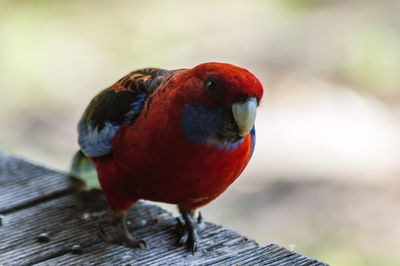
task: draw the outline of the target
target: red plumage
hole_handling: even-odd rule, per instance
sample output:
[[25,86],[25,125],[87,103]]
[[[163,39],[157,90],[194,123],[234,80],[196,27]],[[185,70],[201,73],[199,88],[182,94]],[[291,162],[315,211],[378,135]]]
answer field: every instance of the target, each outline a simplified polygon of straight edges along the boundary
[[[134,124],[124,124],[112,140],[113,156],[94,160],[102,188],[112,209],[127,211],[133,203],[140,199],[145,199],[176,204],[187,209],[194,209],[206,204],[222,193],[242,172],[250,159],[251,147],[250,135],[246,136],[242,144],[233,152],[221,150],[216,147],[190,143],[184,137],[180,128],[180,117],[185,104],[195,105],[199,104],[211,108],[215,108],[220,104],[225,105],[237,101],[244,95],[251,95],[260,100],[263,92],[261,85],[255,77],[246,70],[228,64],[203,64],[192,70],[187,70],[171,79],[169,83],[164,84],[156,89],[155,94],[167,87],[171,87],[168,95],[162,94],[152,99],[152,106],[148,113],[142,112]],[[217,101],[211,100],[204,92],[202,82],[206,75],[217,76],[226,82],[224,97]]]
[[222,193],[242,172],[249,161],[251,150],[250,135],[246,136],[242,144],[233,152],[218,150],[214,147],[205,146],[200,144],[188,144],[182,137],[180,132],[169,128],[164,132],[158,134],[152,133],[145,134],[139,131],[122,131],[114,137],[113,146],[116,154],[112,157],[101,159],[94,159],[101,184],[111,209],[127,211],[133,203],[140,199],[144,199],[175,204],[189,210],[195,209],[208,203]]
[[[258,106],[262,97],[263,89],[257,78],[246,70],[229,64],[213,63],[206,63],[192,69],[175,71],[173,75],[168,76],[146,96],[141,110],[133,122],[122,122],[111,141],[112,152],[104,156],[90,158],[96,168],[101,186],[111,209],[115,211],[126,212],[138,199],[144,199],[176,204],[182,209],[191,211],[210,202],[222,193],[243,171],[251,157],[254,139],[249,133],[237,140],[232,148],[221,148],[207,136],[214,133],[205,128],[204,141],[190,141],[184,131],[182,117],[186,107],[196,108],[200,106],[206,110],[229,110],[227,117],[233,121],[231,107],[235,103],[243,103],[250,99],[255,99]],[[131,81],[147,81],[155,77],[147,75],[138,76],[134,71],[131,75],[107,89],[116,95],[130,89]],[[96,119],[95,113],[96,103],[100,100],[94,100],[83,117],[83,121]],[[212,80],[210,90],[205,89],[207,80]],[[237,130],[238,126],[231,123],[226,125]],[[217,136],[222,135],[216,131]]]

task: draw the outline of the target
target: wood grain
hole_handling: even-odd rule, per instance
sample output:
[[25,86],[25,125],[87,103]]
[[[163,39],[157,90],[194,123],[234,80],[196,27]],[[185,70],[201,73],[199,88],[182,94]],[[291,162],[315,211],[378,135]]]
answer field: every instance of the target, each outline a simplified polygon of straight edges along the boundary
[[[0,265],[166,265],[326,265],[274,244],[261,247],[254,241],[215,224],[207,223],[200,233],[202,237],[199,250],[193,255],[184,247],[177,247],[176,220],[167,211],[146,202],[141,202],[132,208],[129,214],[129,229],[134,236],[147,242],[149,249],[145,250],[127,248],[123,246],[104,243],[96,236],[96,221],[103,219],[108,207],[101,191],[78,191],[82,186],[80,182],[69,177],[64,173],[58,172],[15,157],[8,157],[0,152],[0,212],[3,216],[0,232]],[[48,233],[49,241],[44,243],[37,240],[41,233]],[[72,251],[73,245],[80,245],[81,253],[77,254]]]

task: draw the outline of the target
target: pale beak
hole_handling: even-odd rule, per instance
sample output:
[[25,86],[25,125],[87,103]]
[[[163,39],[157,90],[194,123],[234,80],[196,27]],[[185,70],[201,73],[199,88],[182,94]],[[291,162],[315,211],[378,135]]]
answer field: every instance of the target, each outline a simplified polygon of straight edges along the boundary
[[232,110],[234,118],[239,129],[239,134],[242,138],[243,137],[249,133],[253,126],[255,121],[256,114],[257,102],[256,98],[249,98],[246,102],[234,103],[232,106]]

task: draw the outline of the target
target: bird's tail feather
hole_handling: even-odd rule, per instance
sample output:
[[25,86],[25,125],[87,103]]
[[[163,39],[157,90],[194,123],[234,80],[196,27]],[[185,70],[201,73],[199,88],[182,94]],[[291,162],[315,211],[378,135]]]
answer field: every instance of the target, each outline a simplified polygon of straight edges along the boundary
[[70,175],[79,179],[86,183],[87,190],[88,189],[101,189],[100,185],[98,181],[96,169],[95,168],[86,155],[80,150],[75,154],[73,158],[71,167],[70,171]]

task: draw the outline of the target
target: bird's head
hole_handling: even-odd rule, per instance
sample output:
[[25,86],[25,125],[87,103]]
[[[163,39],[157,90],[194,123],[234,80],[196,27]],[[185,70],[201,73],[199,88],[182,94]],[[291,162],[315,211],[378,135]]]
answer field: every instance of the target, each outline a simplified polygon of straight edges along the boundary
[[175,99],[180,102],[183,107],[182,116],[180,124],[182,130],[186,138],[191,142],[216,145],[221,148],[233,148],[240,143],[245,136],[253,129],[256,115],[256,109],[259,105],[263,94],[263,88],[259,80],[251,73],[245,69],[233,65],[220,63],[207,63],[196,66],[195,68],[183,71],[175,78],[174,83],[179,85],[175,91],[176,95]]

